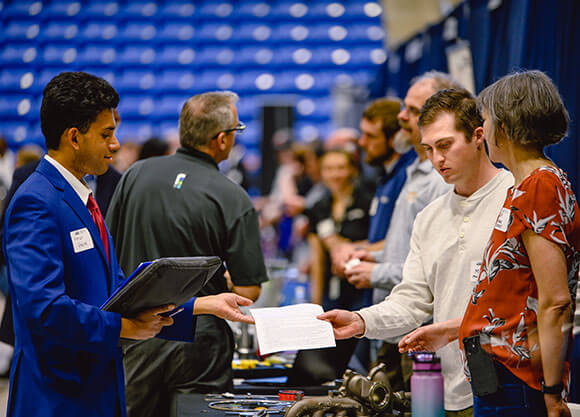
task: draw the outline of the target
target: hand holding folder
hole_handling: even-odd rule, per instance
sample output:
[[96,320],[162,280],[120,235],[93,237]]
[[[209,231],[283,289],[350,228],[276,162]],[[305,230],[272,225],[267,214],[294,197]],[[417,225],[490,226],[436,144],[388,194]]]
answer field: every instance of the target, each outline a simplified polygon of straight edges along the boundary
[[169,312],[176,307],[168,309],[168,305],[180,306],[195,296],[199,291],[215,274],[223,262],[217,257],[182,257],[180,258],[163,258],[150,262],[142,263],[125,281],[101,307],[104,310],[118,313],[127,318],[134,318],[144,311],[161,307],[164,312]]

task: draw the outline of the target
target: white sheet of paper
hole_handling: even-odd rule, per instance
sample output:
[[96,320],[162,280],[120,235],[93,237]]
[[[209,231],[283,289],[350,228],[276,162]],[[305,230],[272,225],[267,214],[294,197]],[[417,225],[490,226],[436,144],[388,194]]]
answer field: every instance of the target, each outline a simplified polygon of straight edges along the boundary
[[259,348],[261,354],[293,350],[300,350],[331,347],[336,346],[332,327],[330,323],[317,319],[316,316],[323,313],[322,306],[315,304],[298,304],[282,307],[249,309],[255,321]]

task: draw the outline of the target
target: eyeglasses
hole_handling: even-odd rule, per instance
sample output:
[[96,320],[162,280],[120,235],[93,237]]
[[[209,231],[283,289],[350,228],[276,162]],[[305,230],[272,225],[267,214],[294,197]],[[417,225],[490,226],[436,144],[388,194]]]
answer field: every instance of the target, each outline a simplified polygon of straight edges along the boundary
[[220,131],[213,136],[212,139],[212,140],[218,137],[219,134],[222,133],[222,132],[227,134],[228,133],[234,131],[241,133],[246,129],[246,125],[243,122],[239,121],[237,125],[233,128],[227,129]]

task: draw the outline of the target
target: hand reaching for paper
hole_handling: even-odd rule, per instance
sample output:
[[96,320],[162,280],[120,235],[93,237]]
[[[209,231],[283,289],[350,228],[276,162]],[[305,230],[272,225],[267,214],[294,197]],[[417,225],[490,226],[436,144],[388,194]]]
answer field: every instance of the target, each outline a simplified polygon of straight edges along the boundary
[[427,351],[434,352],[443,347],[458,337],[458,330],[461,322],[461,318],[459,318],[420,327],[402,338],[399,344],[399,350],[401,353],[409,351]]
[[330,322],[333,328],[335,339],[346,339],[355,336],[360,336],[364,334],[365,330],[365,322],[359,314],[345,310],[334,309],[317,316],[318,319]]
[[200,297],[195,300],[193,313],[196,315],[201,314],[211,314],[224,319],[237,322],[243,322],[251,324],[254,324],[254,320],[252,316],[243,314],[238,307],[243,306],[250,306],[253,302],[249,299],[233,293],[219,293],[221,294]]

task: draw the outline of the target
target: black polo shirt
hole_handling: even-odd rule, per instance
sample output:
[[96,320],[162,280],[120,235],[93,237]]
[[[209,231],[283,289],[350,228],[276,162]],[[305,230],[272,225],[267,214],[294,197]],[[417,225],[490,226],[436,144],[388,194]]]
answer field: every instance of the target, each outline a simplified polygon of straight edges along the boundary
[[[113,237],[118,260],[125,273],[130,274],[140,262],[169,256],[218,256],[226,263],[234,284],[240,286],[258,285],[267,280],[267,275],[260,240],[257,214],[246,192],[220,172],[216,163],[209,155],[193,149],[180,148],[175,155],[151,158],[135,163],[123,176],[112,199],[106,219]],[[209,295],[227,291],[227,284],[223,277],[215,277],[206,286],[199,295]]]

